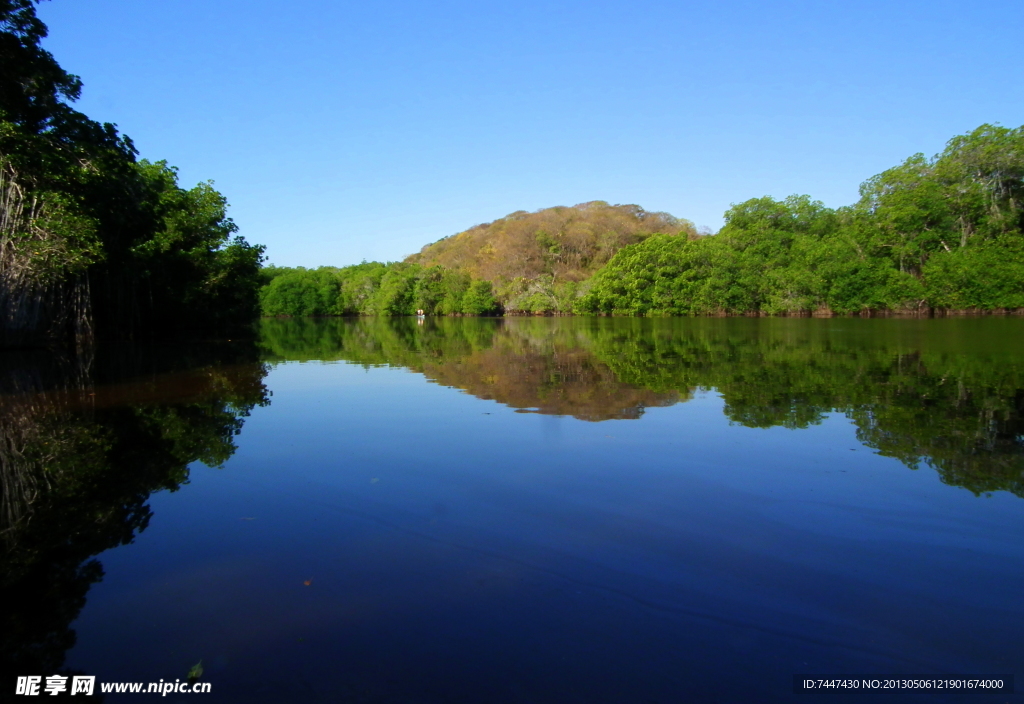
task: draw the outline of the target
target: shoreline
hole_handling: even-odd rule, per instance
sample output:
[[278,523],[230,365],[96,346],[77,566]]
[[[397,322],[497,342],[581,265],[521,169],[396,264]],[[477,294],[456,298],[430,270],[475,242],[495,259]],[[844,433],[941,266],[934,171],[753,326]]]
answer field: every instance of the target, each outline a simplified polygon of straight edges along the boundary
[[968,309],[950,309],[930,308],[919,310],[871,310],[843,313],[827,310],[803,311],[793,311],[774,313],[764,311],[722,312],[683,315],[655,313],[638,314],[622,313],[586,313],[510,311],[495,315],[447,314],[429,314],[421,316],[414,313],[386,315],[370,314],[327,315],[261,315],[260,320],[303,318],[371,318],[375,317],[392,318],[502,318],[525,317],[628,318],[841,318],[902,318],[913,319],[930,318],[999,316],[1003,317],[1024,316],[1024,308]]

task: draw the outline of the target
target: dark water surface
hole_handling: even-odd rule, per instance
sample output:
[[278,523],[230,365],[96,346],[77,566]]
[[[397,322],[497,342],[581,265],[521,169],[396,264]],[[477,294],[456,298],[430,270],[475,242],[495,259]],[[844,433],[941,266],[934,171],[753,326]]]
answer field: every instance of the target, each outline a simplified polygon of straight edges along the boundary
[[909,674],[1024,673],[1024,319],[937,320],[589,319],[266,321],[259,348],[236,342],[143,349],[101,348],[92,363],[5,356],[0,401],[4,558],[2,641],[6,698],[16,675],[90,674],[102,682],[176,680],[201,658],[210,695],[106,695],[105,701],[500,703],[887,701],[1019,701],[1023,695],[979,692],[793,694],[794,673]]

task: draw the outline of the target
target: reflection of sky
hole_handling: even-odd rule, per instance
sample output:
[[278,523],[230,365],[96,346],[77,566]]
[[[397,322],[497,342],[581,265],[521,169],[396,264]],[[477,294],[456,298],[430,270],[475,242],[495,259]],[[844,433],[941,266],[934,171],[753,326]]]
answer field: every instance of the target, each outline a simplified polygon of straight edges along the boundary
[[152,497],[155,519],[134,545],[103,555],[107,578],[93,588],[76,629],[80,638],[67,664],[109,680],[175,678],[201,657],[219,701],[281,701],[282,687],[306,685],[314,693],[369,691],[373,696],[439,701],[528,701],[675,701],[749,697],[757,701],[787,700],[793,672],[1007,672],[1022,669],[1020,585],[1024,576],[1024,502],[1004,492],[985,498],[940,483],[932,469],[913,471],[858,444],[851,422],[839,414],[805,430],[747,428],[729,423],[714,391],[668,408],[649,408],[640,420],[589,422],[525,413],[430,383],[405,370],[333,364],[282,364],[271,371],[272,406],[255,409],[238,440],[239,452],[222,470],[194,466],[191,485]]

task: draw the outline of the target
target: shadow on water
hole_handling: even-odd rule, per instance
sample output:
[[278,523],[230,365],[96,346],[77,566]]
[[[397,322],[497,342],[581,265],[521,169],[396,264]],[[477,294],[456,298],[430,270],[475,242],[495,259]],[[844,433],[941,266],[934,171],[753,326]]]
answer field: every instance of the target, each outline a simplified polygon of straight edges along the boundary
[[892,320],[864,319],[791,319],[435,318],[420,322],[411,318],[364,318],[360,319],[276,319],[263,321],[264,359],[269,362],[322,360],[409,368],[435,382],[526,412],[570,416],[589,421],[641,418],[645,408],[683,403],[700,391],[716,391],[725,401],[724,411],[731,422],[752,428],[805,428],[822,422],[831,413],[843,413],[856,424],[860,441],[882,455],[896,458],[911,468],[932,467],[944,482],[980,494],[1003,490],[1024,497],[1024,346],[1020,321],[997,319]]
[[0,479],[3,483],[0,510],[0,598],[3,604],[0,641],[5,696],[14,691],[15,675],[60,673],[67,651],[77,639],[70,625],[83,607],[90,587],[104,576],[96,554],[131,542],[148,524],[152,514],[147,502],[152,492],[178,489],[189,480],[189,464],[198,461],[215,467],[224,463],[235,450],[234,440],[251,408],[269,403],[263,380],[266,370],[252,344],[234,343],[219,345],[167,345],[156,348],[129,346],[102,348],[93,360],[75,362],[39,353],[4,353],[0,373]]

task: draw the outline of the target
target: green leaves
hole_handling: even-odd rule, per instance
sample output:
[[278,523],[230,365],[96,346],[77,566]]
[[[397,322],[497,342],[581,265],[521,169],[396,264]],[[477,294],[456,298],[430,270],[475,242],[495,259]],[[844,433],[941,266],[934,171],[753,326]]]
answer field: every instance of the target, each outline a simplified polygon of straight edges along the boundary
[[436,266],[425,268],[416,263],[365,263],[348,267],[321,267],[312,271],[302,268],[274,268],[268,281],[261,290],[262,313],[267,316],[412,315],[419,309],[430,315],[487,315],[497,313],[499,308],[493,294],[490,282],[472,280],[468,274]]
[[[191,667],[188,673],[187,678],[189,682],[194,682],[202,677],[204,670],[201,659],[199,662]],[[307,580],[306,585],[310,584]]]
[[80,96],[81,82],[79,78],[64,71],[49,53],[41,48],[40,41],[47,36],[47,27],[36,15],[33,0],[0,0],[0,65],[3,69],[0,85],[0,118],[18,124],[26,133],[37,133],[47,128],[48,124],[62,112],[60,108],[65,100],[74,101]]
[[657,236],[623,249],[593,277],[590,292],[578,303],[578,312],[642,315],[854,313],[879,310],[916,311],[931,308],[967,309],[1024,308],[1024,130],[987,125],[951,140],[942,154],[930,159],[919,154],[863,183],[860,203],[834,211],[807,196],[793,196],[781,201],[765,196],[734,205],[726,214],[726,224],[718,235],[699,239]]
[[65,72],[39,43],[47,34],[31,0],[0,0],[0,192],[6,193],[0,213],[0,320],[0,343],[29,344],[97,333],[104,338],[178,334],[185,331],[228,332],[253,323],[258,312],[259,270],[263,249],[235,236],[237,228],[226,213],[227,201],[208,181],[188,190],[178,186],[176,170],[163,162],[135,161],[135,147],[112,124],[95,122],[68,105],[79,96],[81,80]]

